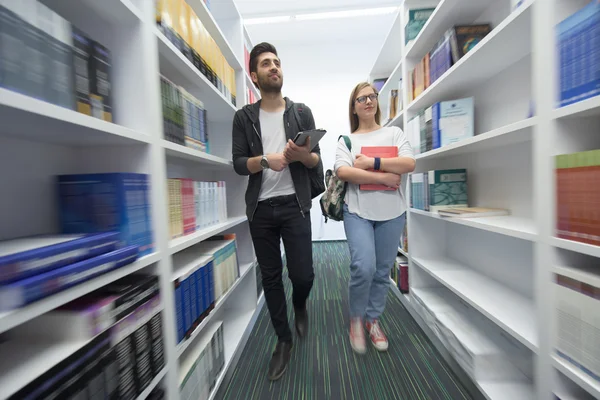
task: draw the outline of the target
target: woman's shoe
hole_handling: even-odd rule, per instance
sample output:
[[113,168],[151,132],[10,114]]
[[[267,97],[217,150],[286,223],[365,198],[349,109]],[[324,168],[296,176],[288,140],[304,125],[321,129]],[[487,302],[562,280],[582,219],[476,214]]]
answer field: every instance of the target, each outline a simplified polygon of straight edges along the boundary
[[366,353],[366,342],[361,318],[352,318],[350,324],[350,343],[352,348],[356,353],[361,354]]
[[378,320],[376,320],[369,322],[368,320],[366,323],[366,328],[369,333],[370,338],[373,345],[378,351],[387,351],[389,346],[388,341],[385,335],[382,330]]

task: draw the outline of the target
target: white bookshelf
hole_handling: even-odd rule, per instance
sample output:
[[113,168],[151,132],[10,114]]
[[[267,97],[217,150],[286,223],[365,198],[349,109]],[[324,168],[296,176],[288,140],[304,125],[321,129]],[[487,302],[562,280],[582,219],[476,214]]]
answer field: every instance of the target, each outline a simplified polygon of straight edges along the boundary
[[[59,232],[53,177],[59,174],[105,172],[127,172],[144,173],[150,176],[153,234],[155,251],[132,264],[103,275],[17,310],[0,313],[0,334],[10,335],[12,330],[50,311],[127,275],[141,271],[158,275],[160,280],[165,367],[137,399],[145,399],[156,386],[164,387],[168,399],[179,399],[179,377],[192,347],[201,343],[208,327],[218,320],[224,323],[226,365],[212,394],[212,399],[236,362],[264,301],[258,298],[256,288],[256,261],[245,211],[244,195],[247,179],[234,173],[231,158],[231,122],[236,110],[244,106],[248,87],[258,95],[244,67],[243,41],[249,39],[233,0],[213,1],[211,10],[200,0],[187,0],[209,31],[236,74],[237,107],[230,103],[165,37],[156,26],[154,2],[142,0],[75,1],[43,0],[44,3],[111,50],[113,63],[111,72],[114,124],[0,88],[0,158],[2,194],[0,198],[0,240],[24,236]],[[179,251],[193,251],[194,246],[215,234],[236,234],[240,276],[216,304],[215,308],[186,341],[177,344],[173,282],[174,258]],[[170,239],[167,200],[167,177],[210,181],[221,180],[227,183],[227,221],[178,238]],[[210,154],[165,141],[163,133],[160,74],[182,87],[204,103],[207,113]],[[4,398],[59,363],[86,343],[49,341],[13,351],[15,356],[0,365],[0,398]]]
[[[510,0],[435,0],[429,1],[403,0],[398,14],[369,75],[369,80],[401,77],[406,84],[414,66],[427,54],[449,28],[462,24],[490,23],[493,29],[485,38],[416,98],[410,100],[404,84],[403,111],[396,121],[386,123],[403,127],[421,110],[437,102],[467,97],[475,97],[475,136],[416,156],[418,173],[436,169],[467,168],[470,206],[505,208],[511,210],[508,216],[465,219],[444,218],[433,212],[409,209],[407,216],[410,254],[404,254],[409,260],[410,291],[447,290],[471,310],[469,318],[485,320],[491,330],[519,349],[526,362],[513,361],[528,379],[522,382],[508,380],[482,381],[476,379],[460,367],[456,368],[460,376],[489,399],[551,399],[554,393],[565,399],[585,399],[600,398],[598,382],[555,354],[556,306],[554,272],[595,284],[600,283],[600,272],[597,268],[600,247],[556,238],[554,155],[600,148],[600,137],[592,134],[600,128],[600,96],[557,109],[557,94],[555,24],[585,5],[587,0],[528,0],[513,11]],[[407,46],[403,45],[407,9],[436,7],[433,13],[416,38]],[[445,354],[458,357],[436,326],[424,330]],[[430,324],[419,316],[415,299],[394,290],[402,302],[422,326]],[[381,102],[385,113],[388,94],[384,94]],[[454,336],[463,334],[461,327],[455,326]],[[388,92],[391,85],[389,80],[381,91]]]

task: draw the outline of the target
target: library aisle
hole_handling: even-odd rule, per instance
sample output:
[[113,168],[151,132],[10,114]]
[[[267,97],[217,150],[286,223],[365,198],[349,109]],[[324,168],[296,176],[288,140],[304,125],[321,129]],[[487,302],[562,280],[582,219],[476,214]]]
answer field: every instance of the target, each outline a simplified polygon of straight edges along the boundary
[[[313,244],[315,283],[308,304],[310,327],[309,335],[301,341],[295,336],[291,360],[288,369],[280,381],[272,383],[267,379],[267,366],[276,341],[266,307],[262,309],[238,363],[228,384],[224,384],[217,398],[223,400],[312,399],[413,399],[432,400],[436,399],[459,400],[472,398],[391,289],[382,323],[390,341],[390,350],[386,353],[378,353],[371,346],[366,355],[360,356],[353,353],[348,340],[348,286],[350,257],[346,242],[323,242]],[[286,275],[284,279],[288,304],[291,304],[291,284]],[[289,321],[293,324],[293,312],[288,306]]]

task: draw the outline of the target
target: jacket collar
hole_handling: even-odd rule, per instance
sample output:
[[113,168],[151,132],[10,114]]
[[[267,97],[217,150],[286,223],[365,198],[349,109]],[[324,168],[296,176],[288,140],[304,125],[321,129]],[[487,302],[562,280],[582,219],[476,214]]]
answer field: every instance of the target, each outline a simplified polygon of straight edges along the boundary
[[[261,102],[263,100],[258,100],[256,103],[244,106],[243,109],[253,123],[259,123],[260,108]],[[285,97],[284,98],[286,104],[284,113],[287,113],[294,103],[289,98]]]

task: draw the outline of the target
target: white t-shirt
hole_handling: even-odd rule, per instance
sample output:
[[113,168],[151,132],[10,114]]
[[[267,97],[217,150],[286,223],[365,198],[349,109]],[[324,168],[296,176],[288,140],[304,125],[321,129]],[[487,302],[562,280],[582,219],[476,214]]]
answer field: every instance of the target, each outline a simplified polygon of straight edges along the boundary
[[[350,212],[356,214],[362,218],[374,221],[381,221],[390,220],[400,216],[406,211],[407,207],[405,192],[406,176],[403,175],[401,184],[399,189],[395,191],[370,191],[360,190],[358,185],[348,183],[345,200]],[[398,156],[414,158],[411,146],[404,132],[399,127],[384,127],[372,132],[361,134],[353,134],[347,135],[351,140],[353,151],[349,151],[343,138],[338,141],[334,168],[336,172],[342,166],[353,166],[356,155],[361,153],[362,146],[398,146]]]
[[[260,108],[259,117],[261,130],[263,149],[263,154],[278,153],[282,153],[285,148],[287,141],[284,125],[283,117],[284,111],[276,112],[266,112]],[[261,188],[258,201],[261,201],[278,196],[294,194],[295,190],[291,174],[289,168],[285,168],[283,171],[279,172],[269,169],[263,170]]]

